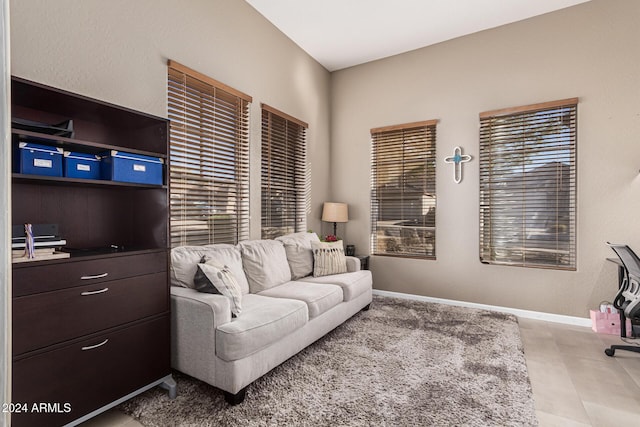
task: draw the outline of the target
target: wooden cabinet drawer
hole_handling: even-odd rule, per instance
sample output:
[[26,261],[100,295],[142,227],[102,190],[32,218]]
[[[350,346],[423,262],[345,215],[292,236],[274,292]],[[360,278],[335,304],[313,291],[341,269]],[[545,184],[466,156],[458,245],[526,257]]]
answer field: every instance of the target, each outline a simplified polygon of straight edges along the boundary
[[[81,417],[90,412],[170,374],[169,345],[169,316],[162,316],[153,320],[138,323],[134,326],[114,330],[43,353],[14,361],[12,399],[15,404],[26,404],[27,413],[16,413],[11,416],[13,427],[30,426],[59,426]],[[33,404],[48,403],[53,413],[40,413],[32,411]]]
[[168,312],[169,306],[167,291],[167,272],[146,275],[61,290],[14,298],[13,302],[13,354],[17,355],[33,350],[150,316]]
[[114,256],[97,259],[83,260],[81,258],[53,264],[39,265],[30,265],[26,268],[13,268],[13,293],[14,297],[84,285],[97,283],[141,275],[166,271],[168,262],[167,254],[165,250],[156,252],[131,255]]

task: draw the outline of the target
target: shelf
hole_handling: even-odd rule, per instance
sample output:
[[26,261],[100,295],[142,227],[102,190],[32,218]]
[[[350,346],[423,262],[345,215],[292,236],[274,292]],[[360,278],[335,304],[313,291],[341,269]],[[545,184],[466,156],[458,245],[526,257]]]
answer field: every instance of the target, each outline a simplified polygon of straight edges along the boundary
[[136,188],[159,189],[166,189],[167,185],[160,185],[144,184],[124,182],[104,180],[98,180],[49,176],[39,175],[34,175],[13,173],[12,178],[13,182],[22,182],[26,183],[30,182],[51,185],[76,185],[100,187],[123,187]]
[[69,150],[75,150],[90,154],[97,154],[109,150],[114,150],[166,159],[167,155],[163,153],[153,152],[122,147],[110,144],[105,144],[89,141],[41,133],[18,129],[12,129],[12,134],[17,136],[22,141],[34,141],[48,143],[49,145],[53,144],[58,147],[66,148]]
[[12,76],[12,104],[36,110],[51,111],[74,119],[105,123],[112,126],[117,124],[120,128],[131,129],[136,129],[142,126],[154,126],[161,122],[166,122],[166,119],[118,105],[113,104],[35,82],[16,76]]
[[65,91],[13,76],[11,96],[12,101],[11,110],[12,119],[45,124],[63,123],[69,120],[73,121],[73,138],[53,135],[33,129],[26,130],[16,126],[12,131],[17,138],[28,138],[41,140],[61,147],[76,148],[80,151],[94,153],[112,149],[163,158],[168,157],[168,147],[166,143],[169,130],[169,121],[165,118],[159,117]]
[[38,266],[73,262],[83,260],[101,259],[144,254],[161,252],[165,252],[167,248],[149,248],[145,249],[135,248],[134,249],[119,251],[114,251],[95,249],[88,249],[85,251],[74,251],[68,258],[50,259],[45,259],[37,261],[18,263],[12,264],[13,269],[20,268],[29,268],[34,266]]

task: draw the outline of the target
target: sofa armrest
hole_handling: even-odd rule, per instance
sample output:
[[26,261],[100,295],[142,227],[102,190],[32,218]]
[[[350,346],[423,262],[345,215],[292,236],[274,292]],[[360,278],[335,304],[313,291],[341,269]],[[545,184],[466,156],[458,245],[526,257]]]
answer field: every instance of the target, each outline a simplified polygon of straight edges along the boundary
[[171,286],[171,364],[173,368],[192,376],[205,380],[213,381],[214,373],[212,356],[216,355],[215,331],[217,327],[231,321],[231,312],[230,301],[224,295],[201,293],[193,289]]
[[[211,326],[214,330],[220,325],[227,323],[231,321],[231,311],[230,300],[225,296],[218,294],[202,293],[190,288],[171,286],[171,293],[172,299],[174,302],[177,316],[186,318],[198,316],[197,322],[203,326]],[[206,325],[201,323],[204,318],[210,319]]]
[[350,256],[346,256],[345,259],[346,257],[347,272],[352,272],[359,271],[361,267],[359,258]]

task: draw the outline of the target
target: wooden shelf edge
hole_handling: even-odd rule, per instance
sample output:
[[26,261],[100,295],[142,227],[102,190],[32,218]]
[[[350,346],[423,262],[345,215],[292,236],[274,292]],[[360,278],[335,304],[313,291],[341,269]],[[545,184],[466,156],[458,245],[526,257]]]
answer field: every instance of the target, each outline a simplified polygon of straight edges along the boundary
[[12,268],[15,269],[54,264],[68,263],[83,260],[81,261],[96,259],[100,259],[143,254],[161,252],[168,252],[169,248],[149,248],[145,249],[139,249],[111,252],[93,252],[85,255],[76,253],[67,258],[49,259],[45,259],[38,261],[18,263],[12,263]]
[[160,189],[167,189],[167,185],[160,185],[122,182],[118,181],[100,180],[47,176],[43,175],[37,175],[12,173],[12,177],[13,181],[24,182],[37,182],[42,184],[63,185],[72,184],[101,187],[99,186],[110,187],[126,187],[137,188]]

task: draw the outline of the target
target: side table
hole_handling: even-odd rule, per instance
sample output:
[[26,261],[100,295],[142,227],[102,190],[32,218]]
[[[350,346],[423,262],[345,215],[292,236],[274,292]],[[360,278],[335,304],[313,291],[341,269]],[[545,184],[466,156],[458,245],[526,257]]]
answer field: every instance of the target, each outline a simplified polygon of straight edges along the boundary
[[370,256],[368,255],[356,255],[354,256],[360,260],[360,269],[363,270],[368,270],[369,268],[369,260]]

